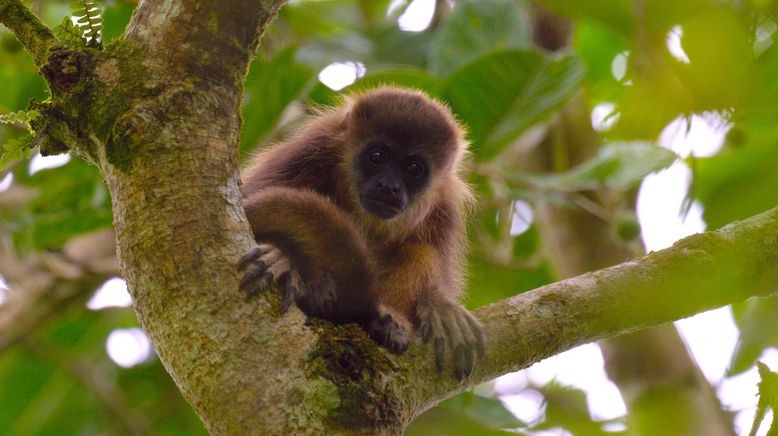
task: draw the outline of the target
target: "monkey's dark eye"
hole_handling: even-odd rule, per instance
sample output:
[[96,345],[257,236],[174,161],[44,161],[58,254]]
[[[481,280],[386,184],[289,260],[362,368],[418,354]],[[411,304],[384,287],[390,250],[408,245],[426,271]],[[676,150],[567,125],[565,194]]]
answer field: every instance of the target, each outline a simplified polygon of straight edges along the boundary
[[406,166],[405,170],[406,174],[413,178],[419,178],[423,176],[425,172],[425,167],[419,162],[411,162]]
[[370,153],[368,157],[368,158],[370,162],[371,163],[375,165],[380,165],[386,162],[387,160],[387,154],[383,151],[379,150],[375,150],[371,152]]

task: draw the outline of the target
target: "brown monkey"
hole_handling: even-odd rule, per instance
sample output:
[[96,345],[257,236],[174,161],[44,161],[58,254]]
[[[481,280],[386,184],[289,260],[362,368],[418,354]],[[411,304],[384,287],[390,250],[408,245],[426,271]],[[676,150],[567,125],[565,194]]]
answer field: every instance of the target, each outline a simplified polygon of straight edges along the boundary
[[275,281],[284,294],[280,310],[283,314],[294,300],[305,314],[338,322],[355,322],[363,326],[376,341],[398,354],[406,349],[410,325],[419,328],[425,342],[433,341],[438,371],[443,370],[445,346],[452,350],[454,375],[460,380],[471,374],[477,357],[483,354],[483,339],[479,322],[456,301],[462,290],[462,268],[465,232],[463,215],[472,195],[460,174],[466,147],[463,131],[448,109],[420,92],[384,86],[346,99],[343,106],[321,112],[306,124],[294,138],[263,150],[243,172],[242,201],[259,247],[244,257],[238,268],[246,271],[240,287],[251,297]]

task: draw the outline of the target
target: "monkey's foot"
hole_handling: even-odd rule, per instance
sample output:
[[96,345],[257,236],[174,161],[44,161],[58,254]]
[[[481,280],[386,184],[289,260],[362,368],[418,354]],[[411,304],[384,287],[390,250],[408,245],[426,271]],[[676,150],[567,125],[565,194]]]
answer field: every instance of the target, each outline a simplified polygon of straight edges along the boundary
[[240,288],[245,294],[247,298],[253,297],[266,289],[274,281],[283,292],[282,302],[278,310],[282,314],[286,312],[293,301],[303,287],[298,272],[293,268],[289,259],[281,250],[271,244],[261,243],[242,258],[238,265],[238,271],[246,271],[240,283]]
[[407,330],[389,313],[382,313],[372,321],[367,327],[368,334],[375,342],[384,347],[394,354],[400,354],[406,351],[409,339]]
[[471,375],[474,369],[476,359],[484,357],[484,339],[480,323],[467,309],[455,302],[442,298],[431,299],[424,298],[419,301],[416,311],[424,343],[432,342],[435,350],[436,362],[436,369],[441,373],[444,368],[444,353],[446,346],[451,350],[453,359],[453,374],[460,382]]

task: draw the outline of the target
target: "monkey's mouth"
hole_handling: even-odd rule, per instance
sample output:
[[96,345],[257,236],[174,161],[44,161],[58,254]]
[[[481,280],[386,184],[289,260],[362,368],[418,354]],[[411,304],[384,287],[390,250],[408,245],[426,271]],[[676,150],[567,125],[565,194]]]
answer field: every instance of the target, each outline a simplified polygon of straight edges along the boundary
[[365,210],[381,219],[390,219],[400,214],[404,210],[404,206],[399,203],[391,202],[387,200],[374,198],[366,196],[360,196],[360,203]]

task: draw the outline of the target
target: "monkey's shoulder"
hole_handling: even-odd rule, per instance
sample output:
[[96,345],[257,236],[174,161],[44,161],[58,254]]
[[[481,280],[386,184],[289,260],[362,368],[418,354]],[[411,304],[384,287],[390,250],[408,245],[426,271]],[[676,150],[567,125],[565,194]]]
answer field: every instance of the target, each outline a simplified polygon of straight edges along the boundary
[[324,141],[309,137],[307,141],[299,139],[284,143],[278,144],[260,153],[242,173],[243,187],[243,192],[254,192],[270,186],[283,186],[314,190],[324,194],[328,193],[336,183],[337,167],[341,159],[337,150]]

